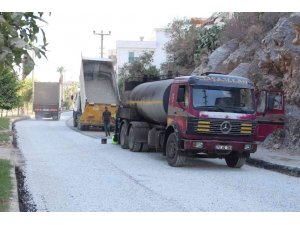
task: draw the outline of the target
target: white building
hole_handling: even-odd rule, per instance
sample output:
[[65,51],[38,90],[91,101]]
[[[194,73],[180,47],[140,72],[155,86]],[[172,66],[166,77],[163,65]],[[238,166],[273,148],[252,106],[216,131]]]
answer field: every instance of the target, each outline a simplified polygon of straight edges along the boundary
[[120,40],[116,42],[116,48],[117,60],[116,71],[118,75],[119,68],[120,68],[126,63],[131,62],[136,58],[143,54],[144,51],[149,52],[153,51],[154,52],[153,59],[153,65],[154,65],[159,69],[161,64],[167,61],[167,57],[166,53],[164,49],[164,45],[168,42],[169,39],[165,31],[165,29],[161,29],[157,28],[156,30],[155,28],[155,40],[151,41],[144,41],[142,36],[139,41],[126,41]]

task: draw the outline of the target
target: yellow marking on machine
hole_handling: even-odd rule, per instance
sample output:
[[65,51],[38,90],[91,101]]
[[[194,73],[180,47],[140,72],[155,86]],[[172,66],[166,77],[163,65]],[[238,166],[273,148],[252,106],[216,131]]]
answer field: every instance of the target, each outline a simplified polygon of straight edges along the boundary
[[252,127],[242,127],[241,130],[244,131],[252,131]]
[[202,124],[210,124],[210,121],[199,121],[198,123],[199,125]]
[[196,127],[198,128],[210,128],[210,125],[208,123],[207,125],[203,124],[204,125],[201,124]]
[[241,127],[252,127],[252,124],[241,124]]
[[157,104],[162,104],[163,102],[159,100],[154,100],[156,101],[128,101],[129,104],[146,104],[144,105],[148,104],[146,105]]
[[209,129],[199,128],[198,127],[197,131],[202,132],[209,132]]
[[251,134],[251,131],[247,131],[241,130],[241,133],[246,134]]

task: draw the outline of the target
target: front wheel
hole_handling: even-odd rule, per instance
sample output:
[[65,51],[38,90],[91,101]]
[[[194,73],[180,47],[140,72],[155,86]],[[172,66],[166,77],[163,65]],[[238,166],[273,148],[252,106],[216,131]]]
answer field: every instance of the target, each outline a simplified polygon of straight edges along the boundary
[[228,167],[235,168],[241,168],[245,163],[248,157],[246,156],[242,156],[244,155],[239,156],[235,153],[231,153],[231,154],[225,157],[225,160]]
[[166,154],[167,160],[169,165],[175,167],[179,167],[184,166],[186,160],[186,156],[181,152],[179,148],[177,139],[175,134],[173,132],[168,138],[166,146]]

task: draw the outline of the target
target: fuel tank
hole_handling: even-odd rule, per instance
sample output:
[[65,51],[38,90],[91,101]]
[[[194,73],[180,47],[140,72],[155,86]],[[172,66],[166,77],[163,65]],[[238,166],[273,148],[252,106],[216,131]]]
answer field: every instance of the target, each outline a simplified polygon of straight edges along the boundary
[[135,107],[140,116],[144,118],[146,121],[164,125],[167,124],[167,119],[168,107],[171,85],[173,78],[168,80],[163,80],[151,82],[144,83],[137,86],[133,89],[130,95],[128,103],[131,107]]

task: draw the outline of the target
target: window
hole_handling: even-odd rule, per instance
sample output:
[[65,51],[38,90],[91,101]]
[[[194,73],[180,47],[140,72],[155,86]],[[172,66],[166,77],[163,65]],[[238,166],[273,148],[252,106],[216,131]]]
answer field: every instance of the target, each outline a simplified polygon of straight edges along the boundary
[[177,102],[184,102],[185,90],[185,86],[180,86],[178,90],[177,98]]
[[192,89],[193,107],[199,110],[203,110],[214,111],[218,110],[224,112],[248,113],[254,113],[254,101],[253,90],[249,89],[229,88],[225,89],[223,88],[217,89],[219,88],[194,86]]
[[[268,95],[268,107],[272,108],[273,111],[273,109],[276,110],[282,110],[283,106],[282,95],[282,93],[278,92],[270,92]],[[270,107],[271,101],[272,103],[272,107]]]
[[129,52],[128,57],[128,62],[130,63],[134,61],[135,57],[134,56],[134,52]]
[[266,95],[267,95],[266,91],[261,91],[258,99],[257,108],[257,112],[261,113],[265,112],[266,108]]
[[189,100],[188,91],[186,87],[187,86],[180,85],[182,86],[179,86],[177,98],[177,102],[183,102],[185,106],[188,106],[189,101],[187,100]]

